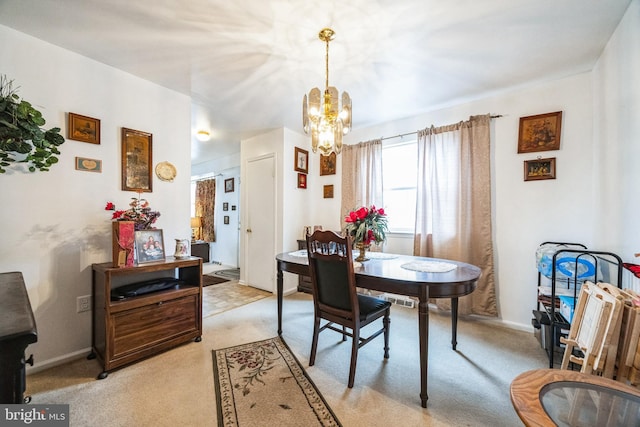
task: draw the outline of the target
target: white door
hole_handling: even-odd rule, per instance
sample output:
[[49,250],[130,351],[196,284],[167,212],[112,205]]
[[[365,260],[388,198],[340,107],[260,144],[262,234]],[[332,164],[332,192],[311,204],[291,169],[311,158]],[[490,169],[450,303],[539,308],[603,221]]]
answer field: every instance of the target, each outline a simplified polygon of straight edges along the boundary
[[271,154],[247,161],[246,183],[243,187],[247,198],[247,223],[243,225],[246,247],[245,255],[246,283],[251,286],[275,293],[275,225],[275,155]]

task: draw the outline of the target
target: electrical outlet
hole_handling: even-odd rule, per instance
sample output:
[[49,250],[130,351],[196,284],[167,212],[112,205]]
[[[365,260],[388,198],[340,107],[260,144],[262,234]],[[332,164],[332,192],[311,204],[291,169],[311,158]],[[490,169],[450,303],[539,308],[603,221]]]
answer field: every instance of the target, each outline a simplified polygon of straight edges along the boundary
[[81,296],[77,297],[77,313],[81,313],[83,312],[90,311],[91,309],[91,298],[90,294],[85,296]]

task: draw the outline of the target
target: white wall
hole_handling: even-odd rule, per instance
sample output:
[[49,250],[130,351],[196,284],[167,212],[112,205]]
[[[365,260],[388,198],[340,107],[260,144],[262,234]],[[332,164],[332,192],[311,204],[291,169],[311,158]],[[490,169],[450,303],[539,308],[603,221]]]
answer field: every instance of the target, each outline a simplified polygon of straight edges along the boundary
[[614,251],[628,261],[640,263],[633,255],[640,252],[640,221],[638,220],[640,211],[640,198],[637,197],[640,180],[640,168],[638,162],[640,158],[640,0],[633,0],[593,71],[594,93],[594,109],[597,119],[594,123],[594,135],[595,149],[593,153],[594,158],[597,199],[596,235],[598,240],[606,250]]
[[[27,349],[34,354],[36,367],[43,367],[74,355],[88,354],[91,343],[91,313],[76,313],[76,296],[91,295],[91,264],[111,261],[111,212],[103,210],[107,201],[111,201],[123,209],[137,193],[120,191],[120,129],[124,127],[153,133],[153,164],[167,160],[177,167],[177,178],[170,183],[153,178],[153,192],[144,194],[153,209],[162,212],[156,226],[163,229],[167,254],[172,256],[175,245],[174,238],[189,238],[190,124],[190,98],[0,25],[0,70],[19,86],[19,95],[36,106],[47,120],[46,127],[61,127],[66,137],[66,113],[71,112],[101,119],[101,145],[68,140],[61,146],[60,162],[48,172],[25,173],[11,172],[0,176],[2,238],[0,242],[0,271],[21,271],[24,276],[38,328],[38,342]],[[74,160],[76,156],[103,160],[103,173],[75,171]]]

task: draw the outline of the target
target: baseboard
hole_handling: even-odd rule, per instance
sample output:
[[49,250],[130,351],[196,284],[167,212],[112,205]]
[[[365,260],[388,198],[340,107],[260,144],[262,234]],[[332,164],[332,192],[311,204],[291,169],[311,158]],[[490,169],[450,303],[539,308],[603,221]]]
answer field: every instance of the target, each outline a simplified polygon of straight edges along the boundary
[[36,363],[32,366],[26,366],[26,372],[28,374],[35,373],[57,366],[79,359],[83,357],[87,357],[92,351],[91,347],[54,358],[46,360],[40,363]]

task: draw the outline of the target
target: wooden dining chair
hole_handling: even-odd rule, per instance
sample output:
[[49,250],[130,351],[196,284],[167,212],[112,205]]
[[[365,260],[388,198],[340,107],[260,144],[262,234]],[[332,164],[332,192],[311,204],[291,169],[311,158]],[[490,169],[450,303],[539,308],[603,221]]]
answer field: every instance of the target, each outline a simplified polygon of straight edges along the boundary
[[[389,359],[389,349],[390,303],[381,299],[357,293],[350,237],[341,236],[332,231],[317,230],[311,235],[306,235],[307,249],[311,278],[314,307],[314,328],[309,365],[314,366],[319,333],[327,328],[342,334],[345,342],[347,336],[352,337],[352,345],[348,387],[353,387],[357,359],[358,349],[384,332],[384,358]],[[366,338],[360,337],[360,329],[382,317],[382,328]],[[326,320],[325,324],[321,327],[321,319]],[[334,324],[342,326],[338,329]]]

